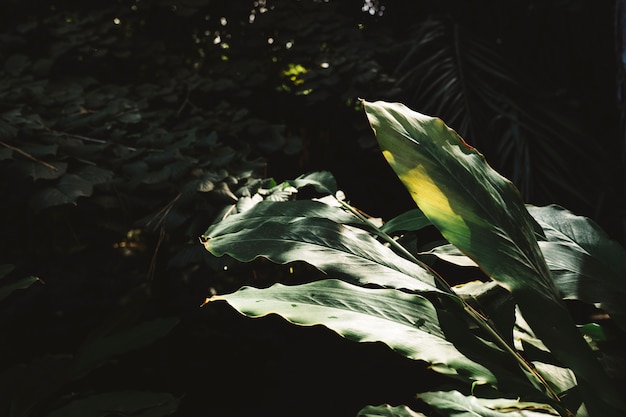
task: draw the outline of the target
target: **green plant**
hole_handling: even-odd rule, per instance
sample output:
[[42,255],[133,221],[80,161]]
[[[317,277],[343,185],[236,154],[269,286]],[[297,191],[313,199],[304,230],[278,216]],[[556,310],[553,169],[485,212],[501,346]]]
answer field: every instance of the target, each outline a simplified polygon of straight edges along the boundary
[[[244,287],[232,294],[212,296],[207,302],[224,300],[246,316],[257,317],[275,313],[298,325],[322,324],[350,340],[362,342],[381,341],[406,357],[427,362],[431,369],[450,378],[448,385],[417,395],[430,413],[443,416],[536,416],[541,415],[620,416],[626,408],[616,388],[619,375],[607,365],[612,344],[620,343],[626,329],[623,277],[626,266],[626,252],[593,222],[557,206],[525,206],[515,186],[491,168],[480,153],[466,143],[439,119],[425,116],[396,103],[364,102],[365,110],[384,155],[419,207],[380,225],[343,200],[332,175],[321,171],[279,184],[269,180],[253,182],[239,191],[240,201],[225,211],[202,237],[205,248],[216,256],[228,255],[242,262],[262,257],[281,264],[304,260],[330,277],[291,285],[276,284],[262,289]],[[422,414],[405,406],[366,406],[360,416],[413,416]],[[473,270],[469,276],[481,276],[480,280],[441,275],[436,266],[450,263]],[[605,320],[592,320],[589,315],[575,322],[570,301],[601,312]],[[423,242],[419,233],[433,224],[445,240]],[[299,189],[314,187],[320,198],[297,199]]]

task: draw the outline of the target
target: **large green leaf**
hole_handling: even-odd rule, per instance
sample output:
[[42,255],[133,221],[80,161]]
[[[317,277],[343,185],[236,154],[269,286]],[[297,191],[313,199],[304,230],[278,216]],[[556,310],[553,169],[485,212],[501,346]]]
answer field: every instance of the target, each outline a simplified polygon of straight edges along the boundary
[[430,392],[419,394],[417,397],[436,410],[439,415],[451,417],[545,417],[548,415],[559,415],[553,408],[545,404],[522,402],[518,400],[501,398],[495,399],[485,399],[472,396],[465,396],[457,391],[446,392],[440,391],[438,392]]
[[[337,280],[324,280],[293,287],[277,284],[265,289],[245,287],[231,294],[214,296],[209,301],[225,300],[240,312],[251,317],[258,317],[273,313],[278,314],[293,323],[301,325],[324,325],[348,339],[360,342],[383,342],[396,351],[409,358],[428,362],[435,371],[473,381],[479,384],[497,382],[491,371],[460,353],[444,334],[440,326],[437,310],[429,300],[422,296],[389,289],[375,289],[359,287]],[[464,322],[456,321],[456,326],[465,327]]]
[[388,404],[376,406],[369,406],[365,407],[359,411],[357,417],[427,417],[424,413],[418,412],[412,410],[406,406],[403,405],[399,406],[392,406]]
[[622,401],[574,324],[555,287],[549,271],[535,238],[535,223],[526,209],[516,188],[488,165],[480,153],[466,143],[439,119],[417,113],[398,103],[364,102],[365,110],[384,155],[419,207],[447,240],[476,262],[487,275],[511,292],[526,319],[536,333],[563,364],[575,371],[591,415],[616,415],[616,408],[625,408]]
[[626,297],[625,281],[626,265],[626,250],[616,242],[610,239],[606,233],[594,222],[586,217],[578,216],[563,208],[555,205],[543,207],[527,206],[528,210],[544,230],[547,241],[539,242],[545,258],[553,274],[556,285],[564,298],[577,299],[592,304],[598,304],[607,311],[620,327],[626,331],[626,307],[623,302]]
[[435,277],[430,270],[403,258],[362,230],[348,225],[360,222],[357,218],[341,209],[313,201],[302,201],[280,202],[262,201],[248,211],[230,216],[208,229],[203,238],[206,249],[216,256],[229,255],[240,261],[249,261],[257,257],[265,257],[277,263],[304,261],[331,275],[348,277],[357,282],[420,291],[440,291],[435,285]]

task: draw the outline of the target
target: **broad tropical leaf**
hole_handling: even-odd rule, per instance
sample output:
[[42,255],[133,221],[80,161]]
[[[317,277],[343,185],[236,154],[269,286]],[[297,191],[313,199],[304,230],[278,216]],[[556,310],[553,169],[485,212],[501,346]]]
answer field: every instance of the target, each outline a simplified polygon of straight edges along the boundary
[[556,285],[564,298],[577,299],[592,304],[598,303],[609,314],[622,329],[626,331],[626,307],[623,302],[626,297],[625,281],[626,265],[626,250],[616,242],[610,239],[596,223],[587,218],[575,215],[562,207],[552,205],[544,207],[527,206],[529,211],[544,230],[547,240],[539,242],[545,258],[554,276]]
[[403,258],[362,230],[348,225],[358,223],[357,218],[341,209],[313,201],[271,202],[264,200],[246,212],[230,216],[208,229],[203,237],[205,248],[216,256],[228,255],[240,261],[249,261],[257,257],[265,257],[277,263],[287,263],[297,261],[305,261],[326,273],[338,276],[349,277],[356,282],[420,291],[440,291],[435,285],[435,277],[430,270]]
[[535,237],[535,222],[526,209],[517,190],[512,183],[493,170],[478,151],[468,145],[439,119],[417,113],[398,103],[364,102],[365,110],[384,155],[419,207],[448,241],[477,263],[486,274],[512,293],[524,316],[533,329],[560,361],[575,372],[591,415],[611,415],[610,409],[616,415],[618,409],[626,408],[588,346],[575,326],[556,288]]
[[499,398],[501,399],[485,399],[472,396],[465,396],[457,391],[446,392],[440,391],[419,394],[418,398],[425,402],[431,407],[436,410],[438,414],[448,417],[474,417],[478,416],[485,417],[545,417],[548,415],[559,415],[553,408],[545,404],[538,403],[522,402],[518,400]]
[[[428,362],[435,371],[479,383],[497,384],[496,378],[491,371],[461,354],[447,338],[440,326],[437,310],[429,300],[421,296],[388,289],[375,289],[359,287],[337,280],[323,280],[307,284],[296,286],[275,285],[265,289],[245,287],[232,294],[213,296],[208,302],[225,300],[240,312],[251,317],[258,317],[273,313],[278,314],[293,323],[301,325],[323,325],[348,339],[360,342],[383,342],[396,351],[409,358]],[[457,321],[457,326],[464,327],[464,323]]]
[[392,406],[388,404],[377,406],[368,406],[359,411],[357,417],[427,417],[424,413],[418,412],[412,410],[406,406]]

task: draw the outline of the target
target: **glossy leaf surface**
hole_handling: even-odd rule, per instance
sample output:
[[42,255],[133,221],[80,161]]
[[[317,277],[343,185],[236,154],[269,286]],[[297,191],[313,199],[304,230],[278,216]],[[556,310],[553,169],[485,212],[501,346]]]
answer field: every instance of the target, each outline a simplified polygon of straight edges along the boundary
[[484,399],[471,396],[465,396],[456,391],[446,392],[431,392],[419,394],[418,398],[425,402],[430,406],[436,410],[438,414],[450,417],[473,417],[477,416],[486,417],[545,417],[548,415],[559,415],[555,410],[545,404],[535,403],[528,403],[510,399]]
[[623,301],[626,296],[626,291],[624,286],[626,269],[626,250],[607,236],[595,222],[582,216],[578,216],[559,206],[552,205],[544,207],[527,206],[529,211],[544,230],[547,240],[538,242],[555,279],[556,285],[564,298],[581,300],[590,304],[599,304],[615,321],[622,329],[626,331],[626,308]]
[[[264,289],[245,287],[235,293],[212,297],[209,301],[225,300],[244,315],[258,317],[273,313],[278,314],[293,323],[301,325],[324,325],[348,339],[360,342],[383,342],[396,351],[409,358],[428,362],[434,371],[454,376],[459,374],[477,383],[496,383],[494,375],[487,369],[464,356],[449,342],[440,326],[437,310],[429,300],[421,296],[388,289],[373,289],[356,286],[337,280],[324,280],[297,286],[285,286],[280,284]],[[461,322],[457,322],[457,326],[466,326]]]
[[245,212],[230,216],[208,229],[203,238],[206,249],[216,256],[229,255],[241,261],[249,261],[257,257],[264,257],[281,264],[297,261],[305,261],[330,275],[349,277],[355,282],[421,291],[440,291],[435,285],[435,278],[430,270],[403,258],[362,230],[346,224],[360,223],[357,218],[341,209],[313,201],[271,202],[264,201]]
[[384,155],[419,207],[448,241],[477,263],[486,274],[512,293],[524,316],[535,332],[562,363],[574,370],[588,402],[588,408],[598,411],[609,404],[615,409],[624,407],[621,400],[573,323],[554,284],[535,237],[536,224],[526,209],[517,190],[512,183],[490,168],[481,154],[466,143],[439,119],[417,113],[398,103],[364,102],[366,113]]

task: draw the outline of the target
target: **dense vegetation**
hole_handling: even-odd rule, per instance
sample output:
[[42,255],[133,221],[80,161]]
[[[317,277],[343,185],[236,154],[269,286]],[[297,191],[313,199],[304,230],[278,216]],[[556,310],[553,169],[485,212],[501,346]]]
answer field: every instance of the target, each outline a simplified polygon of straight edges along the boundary
[[[398,358],[378,345],[355,348],[320,328],[321,339],[270,318],[259,330],[225,307],[197,308],[208,295],[233,291],[244,284],[267,285],[313,272],[303,265],[283,269],[260,261],[246,266],[210,257],[197,240],[224,207],[238,200],[255,181],[270,177],[281,180],[319,169],[330,170],[358,208],[388,220],[413,204],[382,159],[357,98],[399,100],[422,112],[439,115],[472,144],[475,137],[491,163],[520,187],[526,201],[537,204],[559,203],[582,215],[594,217],[614,239],[622,239],[623,189],[614,88],[612,7],[581,1],[515,1],[505,7],[482,1],[461,2],[295,1],[124,0],[88,2],[58,1],[45,6],[33,1],[7,1],[1,6],[0,139],[0,312],[0,411],[12,416],[47,415],[59,407],[79,407],[82,399],[91,407],[115,410],[112,404],[128,405],[126,411],[160,416],[177,409],[178,415],[242,415],[251,410],[271,410],[275,414],[290,414],[296,406],[312,414],[340,397],[348,414],[357,411],[340,378],[327,377],[331,370],[363,382],[351,395],[375,400],[385,390],[401,398],[413,395],[416,387],[396,387],[384,381],[423,370],[418,364]],[[299,379],[294,367],[326,376],[324,384]],[[381,357],[367,369],[360,368],[360,357]],[[251,387],[246,379],[251,372],[259,382]]]

